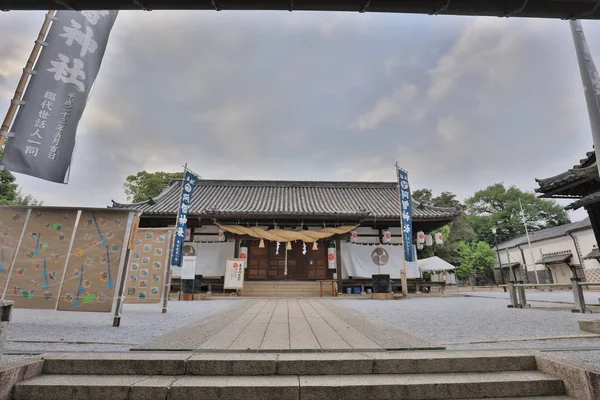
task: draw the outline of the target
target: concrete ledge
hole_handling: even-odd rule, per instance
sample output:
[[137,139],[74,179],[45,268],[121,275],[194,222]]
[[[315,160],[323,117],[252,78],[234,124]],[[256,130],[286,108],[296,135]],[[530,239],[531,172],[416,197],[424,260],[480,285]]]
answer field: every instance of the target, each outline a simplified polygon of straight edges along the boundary
[[43,374],[70,374],[93,375],[184,375],[186,370],[186,360],[191,357],[191,353],[152,353],[131,352],[127,353],[68,353],[42,354],[44,361]]
[[359,400],[370,399],[374,400],[393,399],[448,399],[450,393],[452,398],[460,399],[477,398],[494,398],[562,395],[564,391],[563,383],[558,379],[536,372],[522,372],[447,374],[344,376],[308,376],[300,377],[301,399],[306,400],[317,400],[329,398],[342,398],[346,400]]
[[600,367],[593,365],[567,360],[556,356],[539,353],[536,357],[536,361],[538,370],[561,379],[565,383],[566,394],[578,400],[595,400],[600,399]]
[[373,373],[378,374],[409,374],[432,373],[475,372],[520,371],[531,371],[536,370],[536,359],[532,353],[503,351],[476,352],[476,353],[456,351],[430,351],[432,352],[403,353],[399,352],[389,353],[363,353],[374,359]]
[[276,375],[278,354],[264,353],[206,353],[192,356],[186,363],[186,375]]
[[15,386],[14,393],[14,400],[34,399],[45,399],[49,400],[60,399],[120,400],[128,400],[130,389],[133,385],[148,378],[147,376],[116,376],[106,375],[102,376],[92,375],[41,375],[25,382],[20,383]]
[[277,373],[280,375],[345,375],[368,374],[373,373],[373,366],[374,362],[373,358],[357,353],[306,353],[304,354],[283,354],[279,355],[277,366]]
[[42,358],[38,356],[29,358],[22,359],[0,364],[0,400],[10,400],[11,398],[13,387],[18,383],[25,380],[30,379],[41,374],[42,372],[44,362]]
[[169,390],[168,396],[169,400],[196,400],[217,399],[240,400],[298,400],[300,397],[299,381],[297,377],[270,376],[268,377],[247,377],[243,376],[235,377],[193,377],[189,376],[180,379],[174,383]]
[[600,334],[600,320],[580,320],[579,322],[578,320],[580,330],[592,333]]

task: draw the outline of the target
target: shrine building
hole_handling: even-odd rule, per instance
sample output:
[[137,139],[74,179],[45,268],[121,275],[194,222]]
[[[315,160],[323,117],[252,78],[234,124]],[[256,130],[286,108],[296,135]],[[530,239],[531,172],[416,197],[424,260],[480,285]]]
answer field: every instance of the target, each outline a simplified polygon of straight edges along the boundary
[[[403,257],[398,184],[393,182],[258,181],[226,180],[199,180],[193,196],[187,222],[186,242],[183,249],[184,254],[196,254],[196,274],[202,275],[203,291],[221,292],[227,258],[247,258],[245,278],[250,291],[251,282],[314,282],[333,279],[341,290],[359,283],[368,284],[373,274],[388,274],[400,284],[400,272],[403,267]],[[140,203],[128,204],[113,203],[112,208],[134,209],[141,212],[140,228],[174,227],[181,194],[181,181],[173,179],[159,196]],[[413,235],[420,231],[429,233],[453,221],[459,213],[456,209],[435,207],[423,204],[413,203]],[[408,270],[408,280],[419,278],[419,271]],[[180,268],[173,268],[174,286],[181,275]]]

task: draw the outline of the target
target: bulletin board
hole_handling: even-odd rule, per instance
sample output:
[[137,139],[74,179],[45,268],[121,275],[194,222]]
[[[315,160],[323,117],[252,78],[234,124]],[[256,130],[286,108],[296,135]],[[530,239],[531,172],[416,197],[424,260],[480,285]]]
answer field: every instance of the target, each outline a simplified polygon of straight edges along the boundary
[[137,232],[128,267],[125,288],[125,303],[159,303],[164,289],[166,266],[169,261],[169,251],[172,238],[173,229],[165,228],[140,228]]
[[[32,208],[25,226],[23,236],[18,246],[15,261],[9,274],[8,284],[6,288],[4,298],[15,301],[15,308],[44,309],[55,309],[59,296],[61,284],[63,280],[65,267],[68,258],[71,239],[73,235],[78,209],[65,210],[42,208]],[[7,209],[2,209],[3,214]]]
[[4,291],[12,264],[29,210],[27,209],[7,207],[0,210],[0,296]]
[[126,236],[128,223],[129,212],[120,212],[105,210],[82,210],[74,239],[71,253],[66,270],[66,274],[57,309],[63,311],[77,311],[110,312],[116,292],[120,268],[128,241]]

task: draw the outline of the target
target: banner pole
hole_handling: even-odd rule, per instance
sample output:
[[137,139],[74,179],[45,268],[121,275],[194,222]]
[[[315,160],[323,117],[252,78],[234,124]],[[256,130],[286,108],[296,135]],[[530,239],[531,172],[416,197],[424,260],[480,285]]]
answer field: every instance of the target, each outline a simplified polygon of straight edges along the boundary
[[[165,293],[163,299],[162,314],[167,313],[168,303],[170,292],[172,276],[171,266],[171,262],[168,262],[166,266],[166,272],[165,289],[164,287]],[[184,166],[184,170],[181,182],[181,189],[179,199],[181,199],[183,195],[184,187],[184,181],[186,173],[188,169],[187,162]],[[171,253],[172,255],[175,244],[176,238],[176,234],[172,234],[172,240]],[[178,203],[178,210],[176,211],[175,226],[177,225],[179,210],[180,203]],[[183,290],[183,279],[181,279],[181,290]]]
[[[4,133],[9,131],[23,97],[24,92],[36,61],[41,50],[50,26],[54,19],[55,10],[49,10],[45,17],[44,23],[41,28],[37,39],[25,67],[23,71],[3,122],[0,128],[0,132]],[[0,137],[0,147],[4,144],[6,137],[3,133]]]
[[[403,222],[402,215],[400,215],[400,225],[402,241],[403,251],[403,269],[401,272],[401,284],[403,297],[408,297],[407,275],[406,254],[405,248],[406,244],[404,241],[403,228]],[[396,173],[397,179],[396,179],[398,187],[398,195],[399,201],[401,201],[400,197],[400,193],[399,178],[400,180],[399,171],[399,167],[397,161],[395,165],[396,169]]]

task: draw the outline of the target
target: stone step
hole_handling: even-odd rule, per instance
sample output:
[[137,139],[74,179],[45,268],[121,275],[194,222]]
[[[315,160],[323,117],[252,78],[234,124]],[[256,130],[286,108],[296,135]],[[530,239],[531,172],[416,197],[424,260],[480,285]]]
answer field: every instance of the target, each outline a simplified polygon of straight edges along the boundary
[[339,398],[351,400],[400,398],[406,400],[464,399],[548,396],[558,396],[566,393],[561,380],[536,371],[507,372],[393,375],[313,376],[185,376],[181,377],[130,375],[42,375],[16,385],[14,392],[14,400],[31,400],[35,399],[56,400],[82,399],[91,400],[115,400],[160,399],[179,400],[240,399],[315,400]]
[[144,375],[334,375],[359,374],[399,374],[518,371],[530,371],[536,369],[535,355],[520,351],[400,351],[398,352],[371,352],[289,353],[251,353],[225,352],[187,353],[133,352],[111,353],[57,353],[44,355],[44,364],[43,373],[48,374]]

